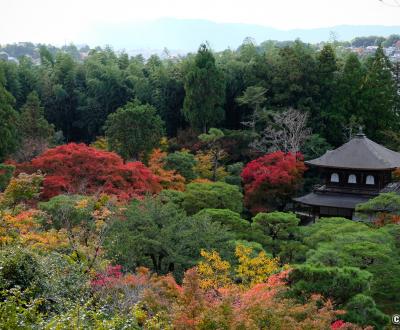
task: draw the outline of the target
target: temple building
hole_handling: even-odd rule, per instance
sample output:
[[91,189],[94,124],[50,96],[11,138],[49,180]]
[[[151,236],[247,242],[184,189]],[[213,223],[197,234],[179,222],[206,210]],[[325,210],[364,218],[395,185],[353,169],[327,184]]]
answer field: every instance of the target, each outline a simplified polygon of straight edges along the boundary
[[312,192],[304,196],[294,199],[297,205],[296,209],[300,216],[315,219],[321,217],[339,216],[354,219],[354,212],[356,205],[365,202],[383,192],[395,191],[400,193],[400,182],[392,183],[392,173],[395,169],[400,167],[400,153],[388,149],[372,141],[361,132],[352,139],[337,149],[328,151],[321,157],[305,162],[308,166],[314,166],[318,168],[323,179],[322,184],[315,186]]

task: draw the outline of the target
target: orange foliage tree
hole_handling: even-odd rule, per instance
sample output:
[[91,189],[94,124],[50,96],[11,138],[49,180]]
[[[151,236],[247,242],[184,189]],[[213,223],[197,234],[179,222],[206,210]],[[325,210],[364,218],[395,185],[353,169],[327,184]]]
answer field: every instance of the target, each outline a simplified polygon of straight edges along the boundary
[[32,209],[25,211],[23,211],[15,215],[8,211],[0,211],[0,246],[8,244],[16,243],[44,250],[51,250],[61,248],[67,246],[67,237],[65,231],[58,231],[53,229],[51,230],[45,231],[40,224],[40,218],[42,215],[40,211]]
[[163,167],[165,167],[165,158],[167,155],[167,153],[162,151],[159,149],[154,149],[151,154],[148,163],[150,170],[156,175],[157,175],[163,188],[181,191],[185,190],[185,178],[174,170],[167,170]]
[[[334,310],[332,303],[320,296],[315,295],[303,304],[293,299],[284,297],[287,290],[286,282],[289,270],[270,276],[267,280],[250,288],[239,288],[234,284],[227,288],[213,289],[203,289],[201,282],[201,277],[196,267],[186,271],[182,285],[177,285],[171,277],[161,276],[153,276],[143,291],[143,299],[136,307],[136,313],[142,316],[142,325],[156,323],[162,327],[185,330],[210,329],[275,329],[279,330],[290,329],[309,329],[322,330],[329,329],[345,311]],[[353,324],[346,323],[347,329],[362,329]]]

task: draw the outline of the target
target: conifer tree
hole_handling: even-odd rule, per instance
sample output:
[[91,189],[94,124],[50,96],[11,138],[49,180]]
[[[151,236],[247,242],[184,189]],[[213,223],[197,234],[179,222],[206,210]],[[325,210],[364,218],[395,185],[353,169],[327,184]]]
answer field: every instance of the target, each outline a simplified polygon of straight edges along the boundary
[[4,71],[0,71],[0,161],[4,159],[8,155],[14,151],[17,145],[17,133],[16,124],[18,113],[13,109],[14,101],[14,97],[4,88],[5,80],[3,72]]
[[345,135],[350,139],[354,133],[353,123],[357,123],[358,125],[362,124],[362,104],[361,100],[362,94],[362,88],[365,77],[365,71],[357,55],[353,53],[348,55],[344,66],[339,76],[336,96],[335,98],[335,102],[343,115],[343,119],[342,126],[345,127]]
[[368,71],[363,88],[362,103],[363,101],[363,116],[366,132],[369,137],[378,141],[382,140],[382,131],[389,129],[396,129],[399,124],[398,119],[395,112],[395,108],[397,96],[396,84],[392,72],[392,65],[387,57],[384,53],[383,48],[380,46],[373,57],[367,63],[367,67]]
[[329,143],[336,145],[341,144],[341,124],[344,120],[343,115],[338,109],[335,100],[335,95],[337,83],[336,75],[338,68],[335,52],[331,45],[326,45],[318,55],[317,62],[317,71],[319,83],[320,110],[321,122],[317,123],[322,126],[322,133]]
[[223,119],[224,113],[221,107],[224,99],[224,91],[225,89],[223,77],[221,71],[217,68],[214,57],[207,45],[203,44],[200,47],[193,63],[190,63],[185,77],[184,84],[186,95],[184,100],[183,113],[193,128],[201,129],[203,133],[206,133],[209,127],[214,125]]
[[28,95],[27,100],[21,110],[21,114],[18,121],[18,129],[21,139],[20,147],[16,155],[18,160],[23,161],[27,161],[37,156],[46,150],[55,134],[54,127],[53,125],[48,123],[44,116],[44,109],[41,107],[39,98],[36,92],[33,92]]

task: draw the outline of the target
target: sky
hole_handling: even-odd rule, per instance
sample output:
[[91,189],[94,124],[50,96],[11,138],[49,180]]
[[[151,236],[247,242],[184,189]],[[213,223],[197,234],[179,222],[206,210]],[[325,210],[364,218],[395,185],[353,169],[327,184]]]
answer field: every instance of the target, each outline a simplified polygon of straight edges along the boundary
[[185,19],[203,19],[220,22],[257,24],[280,29],[331,27],[337,25],[400,25],[400,7],[391,7],[397,1],[400,5],[400,0],[384,0],[386,5],[378,0],[221,0],[95,0],[21,0],[17,1],[9,0],[0,0],[1,5],[0,16],[0,44],[22,41],[49,43],[59,45],[72,42],[77,43],[86,43],[97,25],[105,24],[150,21],[165,17]]

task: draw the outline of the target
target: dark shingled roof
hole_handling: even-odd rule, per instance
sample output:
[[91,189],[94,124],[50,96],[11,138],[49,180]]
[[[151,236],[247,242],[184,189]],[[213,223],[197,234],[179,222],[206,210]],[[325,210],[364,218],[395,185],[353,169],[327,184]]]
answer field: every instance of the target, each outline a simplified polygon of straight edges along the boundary
[[328,151],[320,157],[306,162],[308,164],[321,167],[341,168],[352,169],[377,170],[393,169],[399,167],[400,167],[400,153],[388,149],[376,143],[369,139],[363,134],[359,133],[351,140],[335,150]]
[[292,199],[295,201],[306,205],[317,206],[334,207],[339,208],[354,209],[357,204],[363,203],[367,201],[373,197],[373,196],[368,197],[359,195],[349,194],[339,194],[317,193],[310,193],[306,195],[298,198]]

